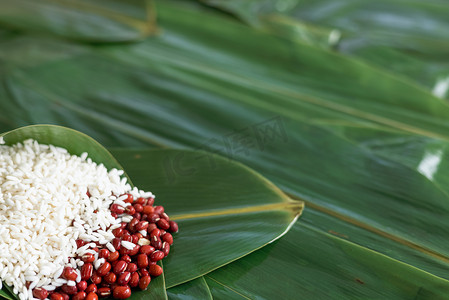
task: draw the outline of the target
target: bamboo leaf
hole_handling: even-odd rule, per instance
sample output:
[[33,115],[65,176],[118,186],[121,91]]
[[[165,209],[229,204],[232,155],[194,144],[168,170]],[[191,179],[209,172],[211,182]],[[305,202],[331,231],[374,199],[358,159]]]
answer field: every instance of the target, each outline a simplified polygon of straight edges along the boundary
[[[97,142],[88,136],[75,130],[59,126],[49,125],[36,125],[19,128],[0,135],[4,140],[7,145],[15,144],[31,138],[35,139],[40,143],[53,145],[66,148],[71,154],[80,155],[84,152],[88,152],[90,158],[97,163],[102,163],[109,169],[114,168],[123,169],[111,154],[102,146]],[[156,278],[151,284],[150,288],[146,291],[134,291],[132,295],[129,299],[142,299],[145,297],[151,297],[154,299],[166,299],[164,276],[160,276],[160,278]],[[7,291],[2,290],[0,295],[4,297],[8,295]],[[4,287],[12,293],[12,290],[5,284],[3,284]],[[16,295],[13,296],[18,299]]]
[[167,291],[168,298],[171,300],[177,300],[175,299],[184,300],[190,299],[193,300],[198,299],[211,300],[213,299],[211,293],[204,277],[201,277],[196,279],[169,289]]
[[199,277],[270,243],[284,234],[302,211],[303,204],[289,199],[269,182],[256,173],[238,163],[203,152],[192,152],[176,150],[112,150],[113,154],[127,170],[129,175],[134,179],[134,183],[141,188],[150,190],[156,194],[172,219],[178,221],[182,234],[175,235],[175,246],[171,249],[171,253],[164,261],[166,281],[169,288]]
[[[276,298],[289,299],[295,299],[299,297],[307,299],[321,299],[333,298],[337,295],[347,295],[347,299],[446,299],[449,291],[449,282],[365,248],[361,247],[337,237],[321,232],[301,223],[297,223],[284,238],[238,261],[206,275],[206,280],[211,290],[213,296],[217,299],[272,299]],[[275,282],[270,284],[275,276]]]
[[280,36],[297,41],[311,43],[316,43],[312,37],[317,37],[321,44],[325,46],[325,37],[327,32],[329,47],[338,43],[338,51],[347,54],[352,55],[416,81],[425,86],[441,98],[449,97],[449,93],[436,90],[438,82],[445,82],[449,76],[447,69],[449,23],[445,16],[449,13],[447,3],[440,1],[412,2],[396,1],[378,1],[374,3],[368,3],[364,1],[281,1],[234,1],[204,0],[208,4],[234,14],[251,25],[268,30]]
[[90,42],[120,42],[137,40],[147,36],[155,31],[155,21],[150,0],[115,1],[94,0],[96,1],[50,0],[41,1],[21,0],[13,1],[3,0],[0,3],[0,23],[10,28],[26,31],[50,34],[72,39]]

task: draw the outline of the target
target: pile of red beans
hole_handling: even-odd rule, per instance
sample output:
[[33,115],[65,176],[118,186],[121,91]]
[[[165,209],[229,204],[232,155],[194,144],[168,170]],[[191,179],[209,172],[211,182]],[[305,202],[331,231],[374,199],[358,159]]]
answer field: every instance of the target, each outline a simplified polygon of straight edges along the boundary
[[[95,256],[91,253],[87,253],[79,257],[84,264],[78,268],[81,274],[81,281],[76,270],[69,266],[64,268],[61,278],[73,283],[78,277],[78,282],[74,285],[65,284],[52,291],[48,291],[42,288],[34,288],[33,297],[40,299],[50,298],[52,300],[97,300],[98,298],[111,296],[117,299],[125,299],[131,296],[132,288],[138,288],[145,291],[153,278],[159,276],[164,272],[157,262],[167,256],[173,243],[172,233],[179,231],[177,223],[169,219],[162,206],[153,206],[154,198],[134,198],[131,194],[127,194],[128,198],[123,201],[132,204],[125,207],[115,204],[110,205],[111,214],[116,218],[128,215],[133,217],[130,223],[122,222],[120,226],[112,231],[115,237],[111,242],[116,251],[112,252],[102,245],[96,243],[97,247],[92,248],[98,255],[98,259],[103,258],[104,262],[95,270],[94,266]],[[122,241],[134,243],[134,248],[130,249],[123,247]],[[79,248],[89,243],[82,240],[76,240],[77,246]],[[141,234],[144,230],[146,235]]]

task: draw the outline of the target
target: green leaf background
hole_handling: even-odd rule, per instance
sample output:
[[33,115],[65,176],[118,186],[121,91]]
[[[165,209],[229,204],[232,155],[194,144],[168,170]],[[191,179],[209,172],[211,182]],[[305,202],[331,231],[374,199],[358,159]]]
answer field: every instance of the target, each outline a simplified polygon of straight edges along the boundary
[[[282,233],[295,214],[288,210],[268,210],[272,223],[260,223],[260,232],[248,224],[263,217],[263,213],[249,214],[242,225],[230,217],[221,224],[220,217],[194,219],[192,228],[189,220],[179,219],[185,228],[166,263],[167,297],[171,299],[448,299],[449,233],[448,171],[447,160],[449,107],[444,95],[433,95],[435,83],[449,76],[447,58],[449,36],[446,1],[382,1],[368,4],[364,1],[159,1],[155,3],[159,32],[144,39],[141,31],[120,20],[139,17],[139,2],[118,6],[112,1],[105,9],[123,13],[124,17],[109,19],[115,26],[127,30],[110,30],[109,34],[126,35],[109,38],[101,29],[110,24],[96,10],[84,12],[97,26],[99,32],[77,32],[77,26],[63,31],[45,18],[38,17],[18,26],[16,21],[24,18],[18,5],[9,3],[11,14],[0,14],[4,31],[0,31],[0,127],[4,132],[22,126],[42,123],[66,126],[85,133],[110,149],[136,185],[153,190],[176,215],[201,215],[201,210],[230,209],[239,203],[251,206],[250,199],[263,206],[273,194],[274,202],[293,203],[291,199],[304,200],[306,205],[302,216],[284,237],[265,245]],[[216,224],[212,231],[221,238],[210,243],[212,257],[203,265],[188,255],[195,252],[192,239],[198,237],[207,242],[205,224]],[[216,245],[230,239],[231,225],[236,225],[235,239],[249,242],[228,257],[219,252],[232,253]],[[198,180],[211,180],[215,175],[240,187],[228,200],[224,192],[231,189],[225,182],[201,186]],[[48,11],[59,11],[65,7],[44,1],[32,9],[45,16]],[[196,187],[199,191],[199,206],[181,201],[181,193],[191,193]],[[278,186],[290,199],[258,175],[233,161],[238,161],[258,172]],[[229,175],[234,168],[242,177],[255,179],[251,183]],[[235,193],[243,190],[260,197],[239,198]],[[64,20],[73,20],[70,7]],[[200,256],[207,259],[207,248]],[[258,184],[264,186],[258,195]]]

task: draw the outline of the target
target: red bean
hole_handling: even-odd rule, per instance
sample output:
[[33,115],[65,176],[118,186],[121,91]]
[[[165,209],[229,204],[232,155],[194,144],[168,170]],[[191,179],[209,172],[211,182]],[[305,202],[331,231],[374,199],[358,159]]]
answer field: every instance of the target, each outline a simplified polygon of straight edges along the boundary
[[95,285],[99,285],[102,281],[102,277],[97,274],[97,272],[94,272],[92,275],[91,279],[92,283],[97,284]]
[[98,297],[96,293],[90,292],[92,293],[90,293],[86,296],[85,300],[98,300]]
[[60,293],[64,300],[69,300],[70,298],[70,296],[68,294],[61,292]]
[[139,288],[142,290],[146,290],[151,281],[151,277],[149,276],[145,276],[141,278],[140,277],[139,284]]
[[129,272],[125,272],[121,274],[120,274],[117,280],[117,284],[120,285],[127,285],[131,278],[131,273]]
[[64,300],[64,297],[59,293],[54,293],[50,295],[50,300]]
[[69,286],[66,284],[65,284],[61,286],[61,290],[65,293],[69,295],[73,295],[77,293],[77,287],[75,286]]
[[51,300],[64,300],[64,297],[59,293],[55,292],[51,294],[50,297]]
[[137,272],[133,272],[131,275],[129,283],[128,283],[130,287],[137,287],[139,283],[140,278],[138,273]]
[[86,293],[83,291],[81,291],[77,293],[72,297],[72,300],[84,300],[86,297]]
[[142,205],[146,205],[148,201],[146,198],[140,197],[136,200],[136,203]]
[[103,263],[98,269],[97,272],[98,276],[100,276],[102,277],[106,275],[111,269],[111,264],[108,262]]
[[160,218],[159,214],[151,213],[153,214],[148,214],[147,220],[151,223],[155,223],[160,220]]
[[139,237],[135,234],[134,234],[130,237],[132,238],[131,241],[132,243],[137,244],[139,240]]
[[87,294],[92,293],[96,293],[97,291],[97,285],[94,283],[90,283],[92,284],[88,285],[85,291]]
[[48,297],[48,291],[45,289],[38,287],[39,288],[35,288],[32,293],[34,297],[42,300]]
[[155,236],[150,240],[151,245],[157,249],[161,249],[162,245],[162,242],[160,238]]
[[90,263],[85,263],[81,268],[81,279],[86,281],[90,279],[92,275],[93,271],[93,265]]
[[168,256],[168,255],[170,251],[170,244],[169,244],[166,242],[165,241],[162,245],[162,248],[161,249],[165,256],[164,257]]
[[138,271],[139,276],[141,277],[145,276],[148,276],[149,274],[148,270],[144,268],[140,269]]
[[125,208],[117,204],[112,204],[110,208],[110,211],[113,213],[119,214],[123,214],[125,212]]
[[162,206],[155,206],[154,208],[154,212],[160,215],[160,214],[164,213],[164,207]]
[[135,212],[132,216],[132,217],[137,219],[140,220],[142,219],[142,215],[138,212],[136,214]]
[[141,204],[137,203],[133,205],[134,208],[136,213],[141,213],[143,210],[143,206]]
[[76,270],[71,267],[65,267],[63,270],[62,276],[63,278],[71,281],[75,281],[77,277],[77,275]]
[[117,299],[125,299],[130,297],[131,295],[131,290],[129,286],[116,286],[113,290],[113,297]]
[[103,298],[104,297],[109,297],[111,294],[111,289],[108,287],[103,287],[99,288],[97,293],[99,296]]
[[143,205],[142,212],[144,214],[149,215],[154,213],[154,207],[153,207],[149,205],[145,205],[144,207]]
[[137,231],[146,230],[147,230],[149,224],[148,221],[139,221],[136,225],[135,227]]
[[79,282],[78,281],[77,286],[76,284],[78,290],[81,291],[85,291],[87,287],[87,282],[83,280]]
[[129,234],[124,234],[121,239],[121,240],[125,241],[132,242],[132,236]]
[[123,255],[121,258],[122,260],[128,263],[131,263],[132,261],[129,255]]
[[126,271],[131,272],[131,273],[137,271],[137,265],[134,263],[129,263],[127,266]]
[[165,213],[160,214],[160,216],[161,218],[166,220],[169,221],[170,219],[168,215],[164,212]]
[[124,222],[121,222],[120,227],[121,228],[123,229],[126,228],[126,227],[128,223]]
[[138,237],[138,239],[136,243],[138,242],[138,240],[144,237],[140,232],[138,232],[134,235],[133,236],[133,237],[136,236]]
[[135,208],[132,206],[127,206],[125,209],[125,213],[129,214],[130,215],[134,215],[136,212]]
[[179,232],[178,231],[178,225],[175,221],[171,221],[169,222],[170,226],[169,231],[173,233]]
[[112,230],[112,234],[113,233],[115,237],[120,238],[123,234],[123,230],[120,226],[119,228],[114,228],[116,229]]
[[91,253],[86,253],[81,256],[81,260],[85,263],[90,263],[94,262],[95,258],[93,254]]
[[165,234],[161,236],[162,241],[166,242],[171,245],[173,244],[173,236],[169,233],[168,232],[166,233]]
[[125,270],[127,267],[128,263],[123,260],[119,260],[115,265],[113,269],[113,272],[118,275],[125,271]]
[[159,219],[156,224],[157,224],[158,227],[164,230],[168,230],[170,227],[169,221],[168,221],[165,219]]
[[148,228],[147,231],[147,232],[151,233],[152,231],[152,230],[156,229],[160,230],[156,227],[158,226],[154,223],[150,223]]
[[129,196],[123,201],[126,203],[133,203],[134,201],[134,197],[133,195],[128,193],[128,194],[125,195]]
[[161,235],[161,230],[157,228],[153,229],[150,233],[150,239],[156,236],[156,237],[160,237]]
[[112,262],[116,261],[119,257],[120,255],[119,251],[114,251],[116,252],[110,252],[108,259],[108,261]]
[[112,240],[112,244],[116,251],[120,250],[121,246],[121,239],[117,238],[115,238]]
[[137,255],[137,266],[140,268],[146,268],[148,265],[148,256],[144,254],[141,254]]
[[83,240],[79,239],[77,239],[76,242],[77,248],[79,248],[87,244],[87,242]]
[[130,255],[128,256],[133,256],[137,254],[138,253],[140,249],[140,245],[136,244],[137,243],[136,241],[134,248],[130,250],[128,254]]
[[152,197],[148,198],[147,199],[147,205],[153,205],[154,203],[154,198]]
[[148,269],[149,270],[149,274],[154,277],[160,276],[163,272],[162,266],[161,268],[159,265],[155,264],[154,265],[150,265]]
[[155,262],[160,260],[164,258],[164,253],[161,251],[157,250],[153,252],[150,256],[150,260]]
[[109,284],[111,284],[115,282],[116,282],[117,278],[116,274],[112,272],[107,273],[104,277],[104,281]]
[[149,245],[144,245],[140,247],[140,251],[139,251],[140,253],[148,255],[155,251],[155,248],[153,246]]
[[99,258],[102,258],[107,259],[109,257],[110,251],[107,249],[101,249],[99,253]]

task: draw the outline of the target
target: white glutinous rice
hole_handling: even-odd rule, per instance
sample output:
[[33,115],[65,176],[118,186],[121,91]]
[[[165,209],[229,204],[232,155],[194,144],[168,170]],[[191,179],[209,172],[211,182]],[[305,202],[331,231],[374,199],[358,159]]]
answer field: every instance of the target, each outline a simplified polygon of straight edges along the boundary
[[[109,171],[101,164],[95,164],[84,152],[80,157],[69,154],[66,149],[42,144],[30,139],[12,146],[2,145],[3,139],[0,140],[0,279],[17,291],[21,299],[32,299],[31,289],[26,287],[27,279],[33,283],[31,288],[45,286],[49,289],[64,284],[59,277],[65,266],[79,266],[81,262],[67,259],[85,253],[96,253],[90,248],[94,243],[77,252],[76,239],[81,238],[88,242],[100,242],[112,250],[113,248],[110,242],[114,237],[111,232],[121,220],[112,217],[109,207],[114,200],[121,202],[124,198],[117,197],[126,193],[140,196],[142,192],[131,188],[121,170],[113,169]],[[72,281],[67,285],[72,285],[76,283]],[[131,246],[125,243],[125,247]]]

